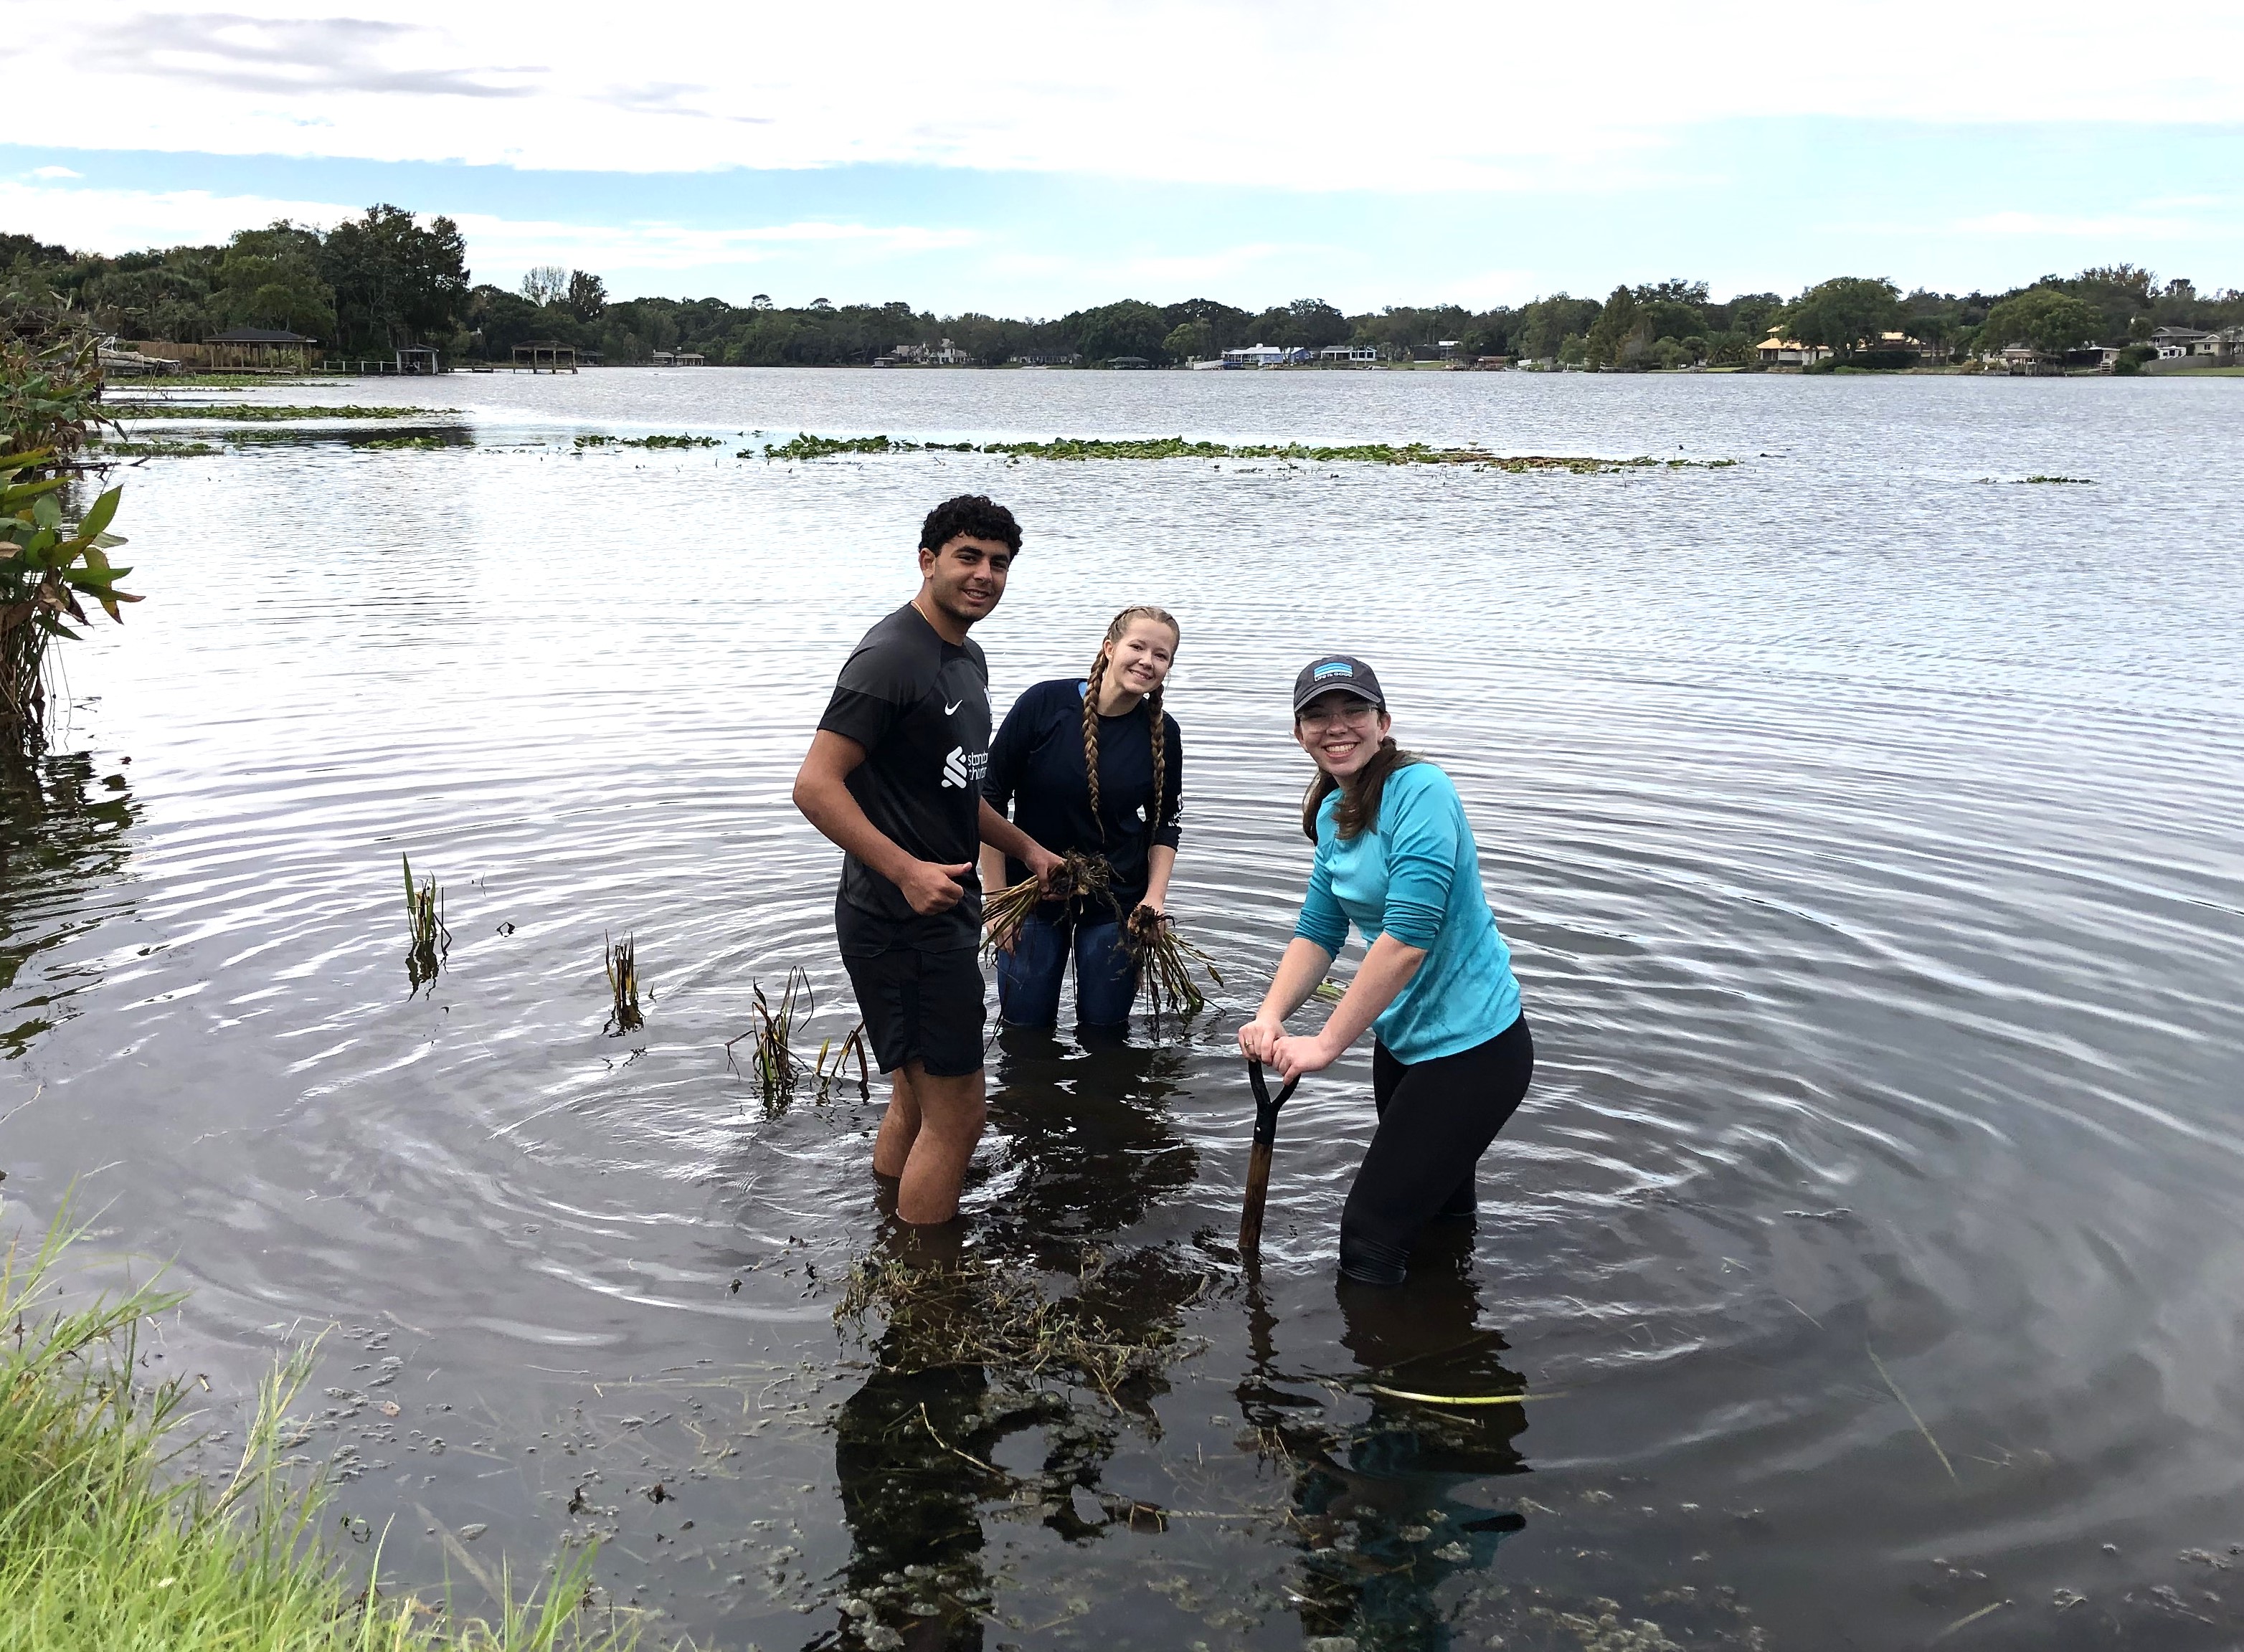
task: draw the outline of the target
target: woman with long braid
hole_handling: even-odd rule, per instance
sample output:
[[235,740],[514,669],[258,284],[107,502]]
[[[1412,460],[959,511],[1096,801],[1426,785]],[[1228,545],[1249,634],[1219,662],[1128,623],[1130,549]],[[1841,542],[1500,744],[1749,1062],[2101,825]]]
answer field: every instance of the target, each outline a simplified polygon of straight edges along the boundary
[[[1163,687],[1181,636],[1175,618],[1157,606],[1125,608],[1110,624],[1086,676],[1035,684],[1015,702],[991,745],[983,796],[1001,813],[1010,813],[1022,831],[1051,852],[1103,857],[1113,870],[1108,895],[1048,902],[1038,908],[998,962],[1000,1019],[1013,1026],[1054,1027],[1069,955],[1075,957],[1078,1027],[1117,1028],[1126,1025],[1138,988],[1137,968],[1124,945],[1124,920],[1139,905],[1162,912],[1181,832],[1182,740],[1176,723],[1162,708]],[[989,887],[1009,886],[1029,875],[1026,867],[985,848],[983,880]]]

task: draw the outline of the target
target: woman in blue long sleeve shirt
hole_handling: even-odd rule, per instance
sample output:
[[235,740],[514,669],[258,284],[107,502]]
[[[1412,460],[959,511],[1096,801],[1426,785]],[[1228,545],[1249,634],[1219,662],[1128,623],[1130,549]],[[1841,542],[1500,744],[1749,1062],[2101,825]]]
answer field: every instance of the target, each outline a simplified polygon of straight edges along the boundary
[[[1304,811],[1304,829],[1317,848],[1298,926],[1256,1018],[1240,1031],[1241,1050],[1288,1078],[1327,1068],[1368,1028],[1375,1034],[1374,1087],[1379,1124],[1342,1210],[1341,1271],[1364,1283],[1400,1284],[1416,1237],[1435,1217],[1472,1214],[1476,1163],[1522,1100],[1532,1076],[1533,1049],[1508,953],[1481,887],[1476,843],[1454,785],[1441,769],[1399,750],[1375,674],[1354,657],[1328,656],[1303,669],[1294,688],[1295,738],[1319,766]],[[1353,926],[1369,947],[1348,990],[1318,1033],[1289,1036],[1283,1023],[1323,979]]]

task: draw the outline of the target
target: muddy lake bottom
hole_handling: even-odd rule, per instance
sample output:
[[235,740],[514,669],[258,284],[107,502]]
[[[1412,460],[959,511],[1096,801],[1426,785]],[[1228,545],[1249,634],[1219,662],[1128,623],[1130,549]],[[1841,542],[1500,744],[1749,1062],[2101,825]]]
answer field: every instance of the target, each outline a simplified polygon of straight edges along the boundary
[[[449,1579],[463,1601],[597,1538],[601,1596],[703,1648],[2230,1648],[2244,1632],[2244,1386],[2239,1383],[2244,858],[2237,850],[2244,523],[2205,489],[2244,440],[2244,407],[2226,382],[1686,377],[686,372],[288,386],[255,398],[426,407],[393,421],[135,425],[134,437],[213,447],[120,469],[139,607],[67,660],[73,720],[51,756],[6,775],[0,907],[0,1160],[17,1230],[71,1204],[115,1266],[193,1292],[149,1337],[148,1370],[205,1379],[222,1432],[278,1352],[321,1338],[294,1450],[341,1484],[339,1541],[400,1588]],[[1158,601],[1185,627],[1168,701],[1186,738],[1186,836],[1171,907],[1223,975],[1207,1013],[1105,1040],[1010,1030],[990,1042],[990,1123],[955,1233],[913,1237],[883,1218],[868,1168],[882,1087],[766,1096],[725,1052],[794,968],[806,972],[805,1055],[856,1020],[830,934],[835,855],[788,805],[793,772],[848,648],[910,592],[920,516],[962,490],[1008,502],[1029,535],[1003,607],[980,628],[998,712],[1032,682],[1080,671],[1117,608]],[[1253,1109],[1231,1041],[1289,933],[1308,860],[1284,694],[1300,660],[1336,647],[1378,664],[1403,739],[1457,779],[1536,1034],[1536,1087],[1481,1165],[1478,1218],[1430,1233],[1399,1292],[1335,1283],[1336,1218],[1372,1123],[1365,1053],[1308,1082],[1283,1115],[1260,1266],[1234,1247]],[[1052,461],[926,448],[775,462],[734,454],[801,434],[955,445],[1102,437],[1693,460],[1593,474],[1267,460]],[[409,980],[398,857],[441,883],[451,943],[433,981]],[[635,942],[645,1024],[612,1036],[603,944]]]

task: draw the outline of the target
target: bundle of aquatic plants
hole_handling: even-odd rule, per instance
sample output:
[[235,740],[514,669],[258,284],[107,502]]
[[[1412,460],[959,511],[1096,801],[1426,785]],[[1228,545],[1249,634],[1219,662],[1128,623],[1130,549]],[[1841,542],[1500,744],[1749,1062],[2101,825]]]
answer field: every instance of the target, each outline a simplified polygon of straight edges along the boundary
[[1222,987],[1220,976],[1208,955],[1179,935],[1172,916],[1140,904],[1125,923],[1125,947],[1139,968],[1141,989],[1146,995],[1149,1012],[1158,1020],[1166,1006],[1172,1012],[1187,1018],[1205,1007],[1206,1000],[1193,977],[1195,963],[1215,987]]
[[985,952],[993,953],[1010,949],[1031,914],[1044,902],[1097,899],[1113,907],[1112,865],[1103,857],[1070,850],[1048,889],[1032,876],[984,897]]
[[[876,1342],[867,1336],[883,1367],[906,1373],[979,1366],[997,1379],[1030,1379],[1054,1375],[1086,1383],[1119,1405],[1118,1390],[1159,1373],[1188,1352],[1166,1323],[1134,1329],[1079,1289],[1072,1297],[1044,1296],[1032,1271],[972,1255],[920,1263],[885,1251],[854,1263],[834,1317],[837,1325],[877,1314],[887,1328]],[[1098,1269],[1095,1252],[1084,1267],[1085,1285]]]
[[436,1601],[361,1587],[327,1544],[335,1521],[324,1485],[290,1486],[280,1461],[284,1418],[305,1377],[308,1362],[298,1360],[267,1383],[236,1465],[220,1485],[179,1477],[192,1422],[181,1379],[149,1383],[138,1360],[137,1327],[180,1298],[146,1286],[66,1304],[59,1291],[75,1236],[57,1225],[30,1254],[12,1242],[0,1263],[0,1319],[11,1328],[0,1347],[0,1648],[193,1649],[201,1652],[550,1652],[559,1647],[619,1651],[637,1640],[578,1620],[594,1558],[587,1550],[551,1577],[540,1596],[519,1599],[504,1569],[491,1580],[498,1613],[491,1621],[448,1618]]

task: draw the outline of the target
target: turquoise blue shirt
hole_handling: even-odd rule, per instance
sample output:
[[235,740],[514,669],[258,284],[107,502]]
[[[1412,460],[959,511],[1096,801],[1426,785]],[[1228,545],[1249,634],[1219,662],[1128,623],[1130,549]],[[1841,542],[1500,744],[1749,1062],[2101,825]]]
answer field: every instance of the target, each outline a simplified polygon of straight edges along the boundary
[[1427,954],[1415,974],[1373,1026],[1378,1043],[1405,1064],[1436,1059],[1472,1049],[1504,1033],[1521,1014],[1520,989],[1481,885],[1476,843],[1454,784],[1438,766],[1422,761],[1392,772],[1383,788],[1378,821],[1351,840],[1337,833],[1338,791],[1327,797],[1318,813],[1315,857],[1296,934],[1337,955],[1354,926],[1369,944],[1383,933]]

